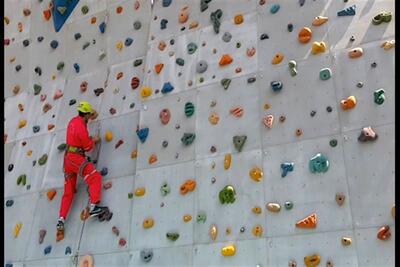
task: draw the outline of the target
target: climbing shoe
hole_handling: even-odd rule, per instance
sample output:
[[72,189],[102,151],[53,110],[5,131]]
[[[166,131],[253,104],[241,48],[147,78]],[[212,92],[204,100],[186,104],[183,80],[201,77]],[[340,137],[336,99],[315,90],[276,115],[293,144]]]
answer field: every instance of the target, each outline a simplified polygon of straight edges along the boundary
[[64,230],[64,220],[63,219],[59,219],[57,225],[57,230],[61,231]]
[[92,205],[91,204],[89,213],[90,217],[94,217],[99,215],[103,213],[106,209],[107,211],[107,207],[103,207],[96,205]]

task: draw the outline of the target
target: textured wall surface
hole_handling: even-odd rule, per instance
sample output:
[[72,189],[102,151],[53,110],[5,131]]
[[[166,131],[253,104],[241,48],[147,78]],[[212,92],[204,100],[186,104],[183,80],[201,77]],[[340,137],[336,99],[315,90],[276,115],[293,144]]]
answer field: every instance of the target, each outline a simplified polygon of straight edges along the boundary
[[[60,31],[55,33],[52,18],[46,20],[44,13],[52,1],[5,0],[5,157],[5,265],[10,266],[78,266],[85,255],[92,255],[95,266],[287,266],[289,261],[303,267],[308,256],[317,255],[321,266],[394,266],[394,52],[394,0],[266,0],[156,0],[153,7],[148,0],[80,0]],[[65,239],[56,243],[56,226],[63,189],[62,153],[56,148],[65,141],[66,127],[80,100],[90,101],[100,116],[89,124],[90,133],[100,132],[103,139],[97,169],[108,168],[103,183],[112,182],[112,188],[102,190],[102,204],[109,206],[114,215],[110,221],[80,220],[80,214],[88,199],[85,182],[79,182],[73,205],[66,223]],[[310,160],[319,152],[330,162],[327,172],[311,173]],[[218,194],[227,185],[233,186],[236,194],[235,202],[222,204]],[[296,223],[313,213],[318,217],[315,228],[297,228]],[[378,138],[364,142],[358,140],[364,128],[371,126]],[[300,43],[298,36],[304,26],[312,32],[308,43]],[[189,178],[196,182],[195,189],[184,194],[182,186]],[[356,97],[356,107],[344,109],[342,103],[350,96]],[[234,256],[222,256],[222,248],[233,245],[237,249]],[[159,113],[166,109],[170,112],[169,123],[162,124]],[[151,262],[144,262],[140,254],[145,249],[153,252]],[[379,238],[383,226],[388,226],[392,236],[383,240]],[[326,80],[320,79],[320,71],[329,67],[332,76]],[[233,136],[247,136],[240,148],[234,145]],[[141,142],[136,131],[149,128],[148,137]],[[351,59],[350,55],[357,47],[363,50],[361,57]],[[182,136],[195,133],[193,142],[184,144]],[[145,229],[142,222],[151,217],[154,221],[153,227]],[[284,163],[293,163],[293,169],[282,176]],[[283,83],[281,90],[275,91],[270,84],[274,81]],[[167,183],[171,192],[163,197],[160,188]],[[172,231],[180,234],[174,242],[165,236]],[[229,55],[232,63],[221,65],[222,55]],[[50,202],[46,192],[56,189],[56,196]],[[26,184],[17,184],[18,176],[26,174]],[[297,75],[292,75],[290,67],[292,59],[296,64]],[[44,166],[37,163],[43,154],[49,156]],[[109,143],[104,138],[106,130],[114,134]],[[134,194],[138,188],[145,188],[145,194],[139,197]],[[40,230],[47,230],[43,242],[39,244]],[[272,64],[278,53],[284,58],[277,64]],[[279,212],[269,207],[271,203],[280,204]],[[383,88],[385,99],[374,96]],[[212,239],[211,226],[216,226],[217,234]],[[80,90],[82,82],[87,82],[87,91]],[[54,50],[50,44],[54,40],[59,44]],[[120,231],[118,236],[111,231],[114,226]],[[99,26],[104,22],[106,26],[103,34]],[[349,238],[351,244],[344,244],[342,238]],[[100,88],[105,92],[96,95],[95,90]],[[322,15],[321,25],[314,19]],[[337,200],[336,194],[341,194],[344,201]],[[316,42],[324,42],[320,51]],[[187,106],[193,103],[194,113]],[[119,139],[124,143],[116,148]],[[62,61],[64,68],[57,68]]]

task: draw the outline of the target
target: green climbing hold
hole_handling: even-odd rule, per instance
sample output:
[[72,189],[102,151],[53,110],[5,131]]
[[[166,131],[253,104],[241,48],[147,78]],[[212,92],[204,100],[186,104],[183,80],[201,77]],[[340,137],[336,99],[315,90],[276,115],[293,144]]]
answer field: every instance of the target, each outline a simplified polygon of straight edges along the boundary
[[194,114],[195,108],[193,104],[194,103],[188,102],[185,105],[185,109],[184,109],[186,117],[190,117]]
[[233,138],[233,142],[235,147],[238,152],[241,152],[244,145],[247,139],[247,136],[245,135],[241,136],[234,136]]
[[227,90],[231,82],[231,79],[225,78],[221,80],[221,84],[225,90]]
[[381,89],[376,90],[374,93],[374,102],[379,105],[383,104],[385,100],[385,90],[381,88]]
[[66,149],[67,145],[65,143],[63,143],[61,144],[56,148],[60,151],[64,151]]
[[162,196],[165,196],[170,193],[171,190],[169,185],[167,184],[169,183],[164,182],[161,187],[160,189]]
[[221,204],[223,204],[234,203],[236,199],[236,192],[233,186],[231,185],[226,185],[219,193],[219,199]]
[[336,147],[337,145],[337,140],[336,139],[332,139],[332,141],[331,139],[329,143],[331,147]]
[[57,70],[60,71],[64,68],[65,64],[64,62],[59,62],[57,65]]
[[185,64],[184,59],[180,58],[179,58],[176,59],[176,64],[180,66],[184,66],[184,62]]
[[136,67],[141,65],[143,61],[142,59],[138,59],[133,62],[133,66]]
[[332,74],[330,69],[328,68],[324,68],[320,70],[319,76],[321,80],[328,80],[331,76]]
[[319,153],[310,159],[309,164],[309,168],[312,173],[324,173],[329,169],[329,165],[330,165],[328,160],[325,156],[320,153]]
[[181,142],[185,145],[187,146],[191,144],[192,144],[195,139],[196,136],[195,133],[184,133],[183,137],[181,138]]
[[166,235],[167,239],[168,239],[172,241],[176,241],[179,237],[179,233],[175,232],[168,232]]
[[19,184],[23,183],[21,184],[25,186],[26,184],[26,176],[27,175],[24,174],[20,175],[17,179],[17,185],[21,185]]
[[39,165],[41,166],[45,164],[47,162],[48,156],[49,155],[46,154],[42,155],[42,156],[38,161]]
[[131,199],[133,198],[133,193],[128,193],[128,198]]
[[236,48],[240,48],[241,47],[241,43],[239,42],[236,43]]
[[201,222],[205,223],[207,218],[207,215],[203,212],[202,212],[198,214],[196,218],[196,220],[198,223]]
[[89,11],[89,7],[87,5],[83,5],[85,6],[82,6],[81,11],[85,16]]
[[42,88],[40,85],[36,84],[35,83],[33,87],[34,91],[34,95],[38,95],[40,92]]
[[297,75],[297,62],[293,60],[290,60],[288,63],[288,68],[289,66],[290,73],[292,77]]

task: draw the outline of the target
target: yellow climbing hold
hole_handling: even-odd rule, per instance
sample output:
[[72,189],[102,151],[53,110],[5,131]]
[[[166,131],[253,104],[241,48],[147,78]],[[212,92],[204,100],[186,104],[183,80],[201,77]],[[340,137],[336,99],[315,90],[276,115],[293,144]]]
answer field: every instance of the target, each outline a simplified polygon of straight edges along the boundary
[[140,93],[142,98],[144,98],[148,97],[152,94],[152,90],[151,88],[147,86],[144,86],[141,88],[141,92]]
[[118,41],[116,44],[116,48],[119,50],[122,50],[123,46],[123,45],[122,41]]
[[263,229],[261,225],[258,224],[254,226],[252,230],[253,235],[257,237],[261,237],[263,233]]
[[105,134],[105,140],[108,142],[112,141],[113,137],[113,133],[109,130],[107,130]]
[[325,52],[327,47],[326,48],[326,44],[323,42],[314,42],[312,45],[312,54],[316,55],[317,54]]
[[224,169],[227,170],[230,168],[231,162],[231,158],[232,158],[230,153],[226,154],[225,153],[224,164]]
[[215,241],[217,237],[218,233],[218,230],[216,225],[214,224],[213,223],[210,227],[209,233],[212,240]]
[[380,46],[383,48],[385,49],[383,50],[388,50],[394,47],[395,47],[395,41],[394,39],[390,41],[386,41]]
[[221,254],[224,256],[231,256],[235,255],[236,251],[236,247],[233,245],[228,245],[230,246],[226,246],[221,249]]
[[262,170],[258,167],[255,167],[250,170],[249,175],[251,178],[252,179],[257,182],[260,182],[263,176],[263,174]]
[[25,119],[21,119],[19,122],[18,127],[20,129],[26,126],[27,122]]
[[391,214],[394,219],[395,217],[395,206],[394,204],[391,210]]
[[28,150],[30,151],[27,151],[27,156],[31,156],[32,154],[32,150]]
[[260,206],[256,206],[252,208],[252,212],[256,214],[261,214],[262,210]]
[[153,227],[154,223],[154,220],[151,218],[147,218],[145,219],[144,219],[142,224],[143,226],[143,228],[148,229],[152,227]]
[[189,25],[189,29],[192,29],[198,27],[199,23],[196,21],[192,21]]
[[272,64],[277,65],[275,64],[279,64],[283,60],[284,56],[282,53],[278,53],[273,57],[272,62]]
[[192,217],[191,215],[187,214],[183,216],[183,220],[184,222],[188,222],[191,221]]
[[22,223],[17,223],[14,228],[13,232],[14,238],[17,238],[19,234],[22,227]]
[[243,19],[244,21],[243,16],[244,15],[238,14],[240,15],[236,15],[234,18],[234,23],[237,25],[241,24],[242,22],[243,24]]
[[352,241],[353,240],[349,237],[342,237],[341,242],[343,246],[347,246],[351,245]]
[[312,24],[314,26],[319,26],[323,24],[328,21],[328,17],[320,16],[318,16],[314,18]]
[[131,158],[133,159],[137,158],[137,150],[133,150],[131,154]]
[[316,267],[320,262],[320,256],[318,254],[315,254],[311,255],[304,257],[304,262],[306,266],[307,267]]
[[144,187],[139,187],[141,188],[137,188],[135,191],[135,196],[139,197],[144,195],[146,190],[145,189]]
[[277,203],[268,203],[266,206],[267,210],[269,210],[271,212],[279,212],[281,208],[281,206]]

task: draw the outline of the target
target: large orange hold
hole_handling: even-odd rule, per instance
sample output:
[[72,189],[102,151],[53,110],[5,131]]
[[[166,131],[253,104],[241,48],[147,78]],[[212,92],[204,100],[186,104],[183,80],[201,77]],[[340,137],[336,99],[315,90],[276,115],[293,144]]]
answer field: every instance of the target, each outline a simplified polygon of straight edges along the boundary
[[355,48],[349,51],[348,54],[349,58],[357,58],[362,56],[363,54],[363,49],[359,47],[357,48]]
[[43,15],[46,21],[47,20],[48,21],[51,17],[51,13],[50,9],[47,9],[43,11]]
[[154,68],[157,74],[159,74],[163,68],[164,66],[164,64],[162,63],[158,64],[156,64]]
[[243,23],[244,19],[243,20],[243,15],[239,14],[240,15],[236,15],[234,18],[234,23],[238,25],[242,23]]
[[224,54],[221,58],[219,62],[219,65],[222,66],[227,65],[233,62],[233,58],[228,54]]
[[47,192],[47,196],[50,201],[54,198],[57,192],[55,191],[57,190],[52,189]]
[[301,220],[300,220],[296,223],[296,227],[303,228],[311,229],[316,228],[317,224],[317,217],[316,213],[314,213],[312,214]]
[[185,23],[188,20],[189,16],[189,8],[190,7],[186,6],[180,10],[179,18],[179,22],[181,23]]
[[343,110],[347,110],[351,109],[355,107],[357,102],[355,96],[349,96],[347,99],[341,100],[341,106]]
[[300,31],[298,35],[298,41],[301,43],[307,43],[311,40],[312,36],[312,32],[310,28],[306,27],[303,27]]
[[180,189],[180,193],[183,195],[187,194],[186,193],[194,191],[194,190],[196,187],[196,181],[194,180],[187,180],[186,182],[181,185]]
[[157,156],[154,154],[152,154],[149,158],[149,164],[153,164],[153,163],[157,162]]
[[378,232],[377,237],[378,239],[383,240],[388,240],[391,236],[390,227],[388,225],[384,225],[386,226],[381,227]]

